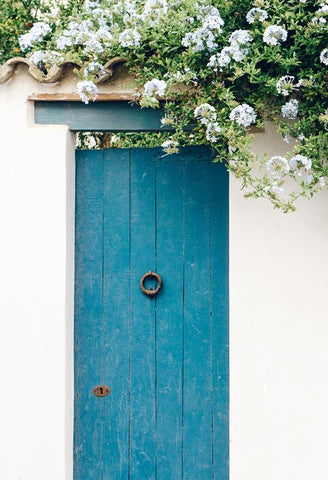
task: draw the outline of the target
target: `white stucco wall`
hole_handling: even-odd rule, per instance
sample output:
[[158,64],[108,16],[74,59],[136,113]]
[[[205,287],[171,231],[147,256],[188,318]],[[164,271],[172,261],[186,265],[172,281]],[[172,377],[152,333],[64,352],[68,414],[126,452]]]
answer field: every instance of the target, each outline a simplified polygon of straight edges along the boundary
[[[0,246],[0,374],[1,384],[0,417],[0,478],[6,480],[71,480],[72,412],[72,344],[74,151],[73,139],[65,126],[37,126],[33,124],[33,107],[26,100],[29,93],[67,91],[68,84],[49,86],[40,85],[20,69],[9,83],[0,85],[0,213],[1,223]],[[296,214],[286,215],[274,210],[266,201],[245,200],[235,179],[231,179],[230,205],[231,377],[231,480],[327,480],[328,466],[326,459],[326,433],[328,429],[328,316],[326,312],[326,300],[328,289],[328,194],[322,193],[311,201],[301,201]],[[283,151],[285,146],[271,129],[257,136],[255,148],[269,152]]]

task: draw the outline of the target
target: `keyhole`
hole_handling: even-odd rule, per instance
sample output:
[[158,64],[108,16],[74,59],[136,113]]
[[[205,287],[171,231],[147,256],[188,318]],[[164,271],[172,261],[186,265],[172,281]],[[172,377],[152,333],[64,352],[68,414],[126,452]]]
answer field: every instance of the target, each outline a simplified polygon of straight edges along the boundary
[[111,392],[111,390],[108,386],[104,385],[99,385],[93,389],[93,394],[98,397],[104,397],[108,396]]

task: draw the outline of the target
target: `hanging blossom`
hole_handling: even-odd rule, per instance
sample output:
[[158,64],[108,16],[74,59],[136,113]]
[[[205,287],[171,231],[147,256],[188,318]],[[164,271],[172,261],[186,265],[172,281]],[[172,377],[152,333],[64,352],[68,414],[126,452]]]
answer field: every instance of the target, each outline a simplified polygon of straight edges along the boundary
[[312,23],[315,25],[321,26],[326,25],[327,21],[328,20],[324,17],[328,15],[328,2],[327,0],[324,2],[320,3],[320,8],[315,12],[315,16],[312,20]]
[[80,97],[85,104],[89,103],[90,99],[94,101],[95,101],[98,95],[98,89],[96,85],[91,81],[84,80],[84,81],[79,82],[77,85],[77,91],[80,96]]
[[90,13],[95,9],[100,7],[100,5],[99,1],[85,0],[84,7],[87,13]]
[[230,36],[229,41],[231,45],[236,45],[240,46],[241,45],[245,45],[251,42],[252,38],[248,30],[238,29],[233,32]]
[[211,122],[215,122],[217,118],[217,116],[216,111],[214,107],[207,103],[204,103],[195,108],[194,113],[195,119],[196,117],[199,121],[200,119],[201,124],[206,125],[210,123]]
[[229,46],[223,48],[219,53],[211,56],[209,61],[207,65],[215,70],[213,71],[217,71],[219,67],[225,67],[229,65],[232,59],[237,62],[242,61],[245,57],[248,51],[247,49],[242,49],[237,46]]
[[282,114],[283,117],[289,119],[294,119],[297,117],[298,113],[298,107],[299,103],[298,100],[294,99],[293,99],[288,102],[287,102],[283,105],[281,110]]
[[74,45],[82,45],[84,49],[85,53],[102,53],[104,50],[104,45],[109,44],[113,41],[113,36],[110,31],[108,26],[104,24],[100,27],[97,26],[89,19],[80,22],[74,21],[70,22],[67,29],[63,31],[61,36],[57,39],[56,44],[58,50],[65,50]]
[[272,195],[276,198],[282,198],[283,192],[284,194],[284,189],[279,185],[277,181],[274,181],[271,185],[265,186],[263,190],[268,193]]
[[33,53],[33,54],[29,56],[29,60],[35,65],[42,69],[46,65],[50,64],[51,65],[57,63],[61,63],[64,61],[64,57],[62,55],[55,51],[45,51],[39,50],[34,52]]
[[136,47],[140,46],[141,35],[140,34],[136,28],[132,29],[127,29],[120,33],[119,37],[119,41],[122,47]]
[[36,22],[33,26],[25,35],[20,36],[19,41],[20,46],[23,51],[33,47],[36,42],[40,42],[45,36],[51,32],[51,28],[50,25],[44,22]]
[[290,167],[288,161],[285,157],[281,156],[273,156],[268,160],[266,164],[267,170],[275,179],[280,179],[282,175],[285,175],[289,173],[290,169]]
[[263,35],[263,41],[269,45],[274,46],[278,45],[279,43],[287,40],[288,32],[284,28],[277,25],[272,25],[268,27],[267,27]]
[[268,13],[264,10],[260,8],[253,8],[247,13],[246,18],[247,22],[251,24],[258,21],[259,22],[264,22],[268,17]]
[[167,115],[163,117],[162,117],[160,121],[161,123],[161,127],[164,126],[172,126],[176,124],[176,118],[172,116],[168,115]]
[[216,38],[217,35],[222,33],[222,29],[224,22],[221,17],[219,12],[216,8],[212,8],[210,14],[205,16],[203,21],[202,26],[193,32],[188,32],[185,36],[182,41],[182,45],[185,47],[190,47],[194,52],[202,51],[206,49],[213,51],[217,47]]
[[103,66],[98,62],[92,61],[84,67],[83,71],[84,75],[84,77],[87,77],[91,75],[95,75],[98,78],[100,78],[106,74],[106,72]]
[[303,155],[297,154],[290,159],[289,163],[291,171],[296,179],[303,182],[307,185],[311,184],[313,182],[314,178],[311,172],[312,165],[312,161],[307,157]]
[[276,87],[278,93],[284,95],[282,96],[287,96],[297,87],[294,84],[295,77],[293,76],[286,75],[279,78],[277,82]]
[[219,67],[225,67],[229,65],[232,60],[239,62],[243,60],[246,56],[248,52],[247,45],[253,40],[248,30],[242,30],[240,29],[235,31],[231,34],[229,39],[230,43],[230,46],[225,47],[218,53],[211,56],[207,65],[217,71]]
[[170,140],[167,140],[162,143],[162,147],[164,151],[167,155],[175,154],[179,153],[178,143],[177,141],[173,139],[168,139]]
[[320,55],[320,62],[324,64],[324,65],[328,65],[328,48],[323,49]]
[[222,130],[218,122],[212,122],[214,123],[210,123],[207,125],[206,134],[206,139],[210,142],[216,143],[218,141],[218,137],[217,135],[219,132],[220,134]]
[[161,17],[167,13],[169,8],[167,0],[147,0],[145,4],[143,12],[141,16],[142,21],[143,20],[148,20],[150,24],[151,25],[155,25],[161,18]]
[[304,167],[305,170],[307,171],[311,170],[312,166],[312,161],[307,157],[303,155],[297,154],[298,155],[294,155],[290,160],[289,163],[291,170],[295,171],[299,166]]
[[167,88],[167,84],[164,80],[152,79],[153,80],[147,82],[144,86],[144,92],[145,96],[150,97],[152,98],[157,96],[164,97]]
[[246,104],[242,104],[233,109],[230,114],[230,120],[234,121],[239,125],[244,127],[248,127],[249,126],[253,123],[255,123],[257,116],[253,108],[253,107],[250,106]]

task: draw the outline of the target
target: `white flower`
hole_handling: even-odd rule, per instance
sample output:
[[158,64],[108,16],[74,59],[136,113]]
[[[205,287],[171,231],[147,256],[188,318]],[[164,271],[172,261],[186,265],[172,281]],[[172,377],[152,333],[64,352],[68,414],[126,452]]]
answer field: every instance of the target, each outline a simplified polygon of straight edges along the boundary
[[257,116],[253,108],[253,107],[250,106],[246,104],[242,104],[233,109],[230,114],[230,120],[234,121],[239,125],[244,127],[248,127],[249,126],[256,121]]
[[170,116],[164,116],[166,117],[162,117],[160,121],[161,121],[162,126],[167,126],[174,125],[176,123],[176,119],[174,117]]
[[99,8],[100,6],[99,1],[85,0],[84,7],[86,11],[87,12],[89,13],[96,8]]
[[323,49],[320,55],[320,62],[324,64],[324,65],[328,65],[328,48],[324,48],[326,49]]
[[19,43],[22,50],[25,50],[32,47],[35,43],[41,41],[47,34],[51,32],[51,28],[50,25],[44,22],[38,22],[33,25],[33,26],[30,30],[30,31],[23,35],[19,38]]
[[41,64],[46,62],[47,56],[47,52],[43,51],[35,51],[29,58],[29,59],[33,64],[37,66]]
[[268,27],[267,27],[263,35],[263,41],[269,45],[273,46],[278,45],[280,41],[286,41],[288,34],[288,33],[284,28],[277,25],[272,25]]
[[273,182],[272,186],[271,187],[271,192],[278,197],[281,198],[282,195],[284,191],[285,190],[276,183],[278,182]]
[[173,139],[168,139],[170,140],[167,140],[162,143],[162,147],[164,151],[167,155],[175,154],[179,153],[178,142]]
[[203,27],[204,29],[208,29],[217,33],[222,33],[222,27],[224,23],[219,13],[211,15],[206,16],[203,23]]
[[119,43],[120,41],[122,47],[129,47],[133,46],[138,47],[140,44],[141,36],[137,29],[135,28],[133,29],[127,29],[120,33],[119,38]]
[[241,48],[237,45],[232,46],[224,47],[221,52],[211,56],[209,61],[207,65],[211,67],[215,70],[217,70],[218,66],[223,67],[229,65],[232,59],[237,62],[243,61],[249,50],[245,48]]
[[106,71],[105,71],[103,66],[98,62],[95,62],[93,61],[86,65],[86,66],[83,71],[84,71],[84,76],[86,77],[91,74],[94,74],[100,77],[106,74]]
[[301,167],[308,171],[312,168],[312,161],[305,156],[298,154],[296,155],[295,155],[290,159],[289,164],[290,167],[293,171]]
[[207,103],[204,103],[195,108],[194,113],[195,118],[199,119],[201,123],[202,124],[206,125],[211,122],[215,122],[217,117],[217,115],[214,107]]
[[207,49],[212,52],[217,46],[215,39],[218,34],[222,33],[222,27],[224,23],[217,9],[215,9],[208,14],[210,15],[206,15],[203,21],[202,26],[193,32],[188,32],[185,36],[182,41],[182,45],[186,47],[190,47],[194,52],[201,51]]
[[152,98],[157,96],[157,95],[164,98],[167,87],[167,83],[163,80],[153,79],[152,80],[147,82],[144,86],[145,95],[148,97],[152,97]]
[[326,186],[326,182],[324,177],[320,177],[318,180],[318,183],[320,188],[324,188]]
[[278,93],[283,95],[284,96],[288,96],[296,87],[294,84],[295,77],[293,76],[285,75],[287,76],[280,77],[278,81],[277,80],[276,88]]
[[290,170],[290,167],[286,158],[282,156],[273,156],[267,161],[266,166],[268,171],[274,178],[278,179],[284,174],[288,174]]
[[34,52],[31,56],[30,54],[29,60],[35,65],[39,67],[43,67],[47,64],[52,64],[64,61],[64,57],[59,54],[58,52],[52,51],[41,51],[39,50]]
[[231,45],[236,45],[241,46],[239,45],[244,45],[252,41],[252,38],[248,30],[242,30],[241,29],[234,31],[230,36],[229,41]]
[[260,8],[253,8],[247,13],[246,18],[247,22],[251,24],[255,22],[256,21],[262,22],[265,21],[268,17],[268,13],[264,10]]
[[207,125],[206,134],[206,139],[211,142],[215,143],[218,139],[216,134],[221,132],[222,130],[220,126],[217,122],[213,122],[215,123],[210,123]]
[[166,14],[168,10],[168,4],[167,0],[147,0],[144,7],[143,18],[153,14],[156,10],[162,10],[162,12]]
[[298,104],[300,103],[295,98],[284,104],[281,109],[282,115],[285,118],[290,119],[294,119],[297,117],[298,111]]
[[304,183],[307,185],[309,185],[313,182],[314,178],[312,174],[310,173],[306,175],[304,179]]
[[85,42],[84,47],[84,51],[87,52],[98,53],[102,53],[104,50],[104,48],[96,36],[94,36]]
[[85,104],[88,104],[91,98],[94,102],[95,101],[98,95],[98,89],[96,85],[91,81],[84,80],[84,81],[79,82],[77,85],[77,91],[82,100]]

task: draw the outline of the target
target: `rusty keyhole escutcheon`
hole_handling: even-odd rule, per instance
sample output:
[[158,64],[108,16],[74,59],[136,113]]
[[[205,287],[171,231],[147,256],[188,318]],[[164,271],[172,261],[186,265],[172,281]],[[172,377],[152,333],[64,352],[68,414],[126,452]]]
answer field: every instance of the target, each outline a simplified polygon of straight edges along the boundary
[[[161,289],[163,284],[162,279],[157,273],[150,271],[146,273],[145,273],[141,279],[140,282],[140,287],[143,293],[148,296],[153,297],[157,295]],[[158,288],[154,289],[151,287],[147,290],[144,284],[146,279],[148,279],[149,278],[155,278],[157,281],[157,287]]]
[[111,390],[108,386],[104,385],[99,385],[93,389],[93,394],[98,397],[104,397],[108,396],[111,392]]

